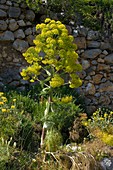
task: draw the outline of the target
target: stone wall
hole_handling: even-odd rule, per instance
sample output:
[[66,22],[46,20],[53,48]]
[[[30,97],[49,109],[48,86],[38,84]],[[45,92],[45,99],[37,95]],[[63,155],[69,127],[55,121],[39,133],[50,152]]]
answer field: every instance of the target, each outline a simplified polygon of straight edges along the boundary
[[19,73],[22,67],[26,65],[26,61],[25,63],[23,56],[22,58],[22,53],[26,51],[27,48],[31,45],[33,45],[33,40],[35,36],[35,24],[33,24],[35,19],[35,13],[27,7],[24,3],[20,4],[16,3],[16,0],[10,0],[12,1],[4,0],[0,0],[0,90],[2,90],[6,85],[9,86],[13,86],[24,90],[24,85],[28,84],[28,82],[27,81],[23,81]]
[[[83,83],[81,87],[76,90],[81,94],[85,96],[85,102],[89,112],[95,110],[96,107],[101,106],[109,106],[113,108],[113,100],[112,102],[113,96],[113,44],[112,39],[106,39],[100,35],[101,34],[97,31],[90,30],[81,26],[76,28],[72,25],[66,25],[66,26],[70,33],[74,36],[75,42],[78,47],[77,53],[79,54],[79,60],[83,67],[83,71],[80,73],[78,73],[83,81]],[[0,57],[0,90],[3,90],[5,86],[12,86],[18,89],[24,90],[28,82],[23,80],[20,75],[20,71],[26,64],[23,57],[22,58],[22,53],[26,51],[29,46],[33,45],[33,40],[35,36],[36,32],[35,28],[36,22],[36,16],[34,12],[27,7],[24,3],[20,4],[16,3],[17,2],[13,0],[7,1],[9,0],[0,0],[0,52],[1,50]],[[43,18],[45,17],[41,12],[41,17]]]

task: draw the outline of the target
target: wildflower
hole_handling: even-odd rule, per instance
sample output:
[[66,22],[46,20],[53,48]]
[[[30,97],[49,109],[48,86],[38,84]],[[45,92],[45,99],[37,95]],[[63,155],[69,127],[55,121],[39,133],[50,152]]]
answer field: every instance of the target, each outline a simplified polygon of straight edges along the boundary
[[84,122],[84,126],[88,126],[88,122]]
[[5,93],[2,92],[0,92],[0,96],[1,96]]
[[50,84],[50,86],[54,88],[59,87],[64,84],[64,80],[57,74],[55,74],[55,76],[51,79]]
[[98,114],[95,112],[94,111],[93,116],[96,116]]
[[1,97],[4,103],[5,102],[7,101],[7,98],[3,96]]
[[33,83],[35,81],[32,79],[29,81]]
[[13,105],[12,104],[11,109],[14,109],[16,107]]
[[50,18],[46,18],[45,21],[45,23],[47,23],[51,21],[51,19]]
[[16,99],[13,99],[13,102],[16,102]]
[[67,97],[62,97],[61,100],[61,102],[66,103],[68,103],[72,101],[72,96],[65,96]]
[[7,112],[7,109],[2,109],[3,114],[5,112]]
[[104,115],[104,118],[107,118],[108,114],[106,112]]
[[3,105],[4,103],[5,102],[0,102],[0,105]]

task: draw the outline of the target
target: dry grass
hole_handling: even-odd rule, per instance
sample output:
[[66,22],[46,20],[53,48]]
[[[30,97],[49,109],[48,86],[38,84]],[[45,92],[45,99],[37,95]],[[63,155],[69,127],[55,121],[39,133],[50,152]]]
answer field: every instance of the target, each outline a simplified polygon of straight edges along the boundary
[[47,152],[37,155],[36,162],[37,160],[37,168],[35,169],[40,170],[99,170],[99,167],[93,156],[90,154],[85,152],[69,153],[63,153],[59,151],[60,152]]

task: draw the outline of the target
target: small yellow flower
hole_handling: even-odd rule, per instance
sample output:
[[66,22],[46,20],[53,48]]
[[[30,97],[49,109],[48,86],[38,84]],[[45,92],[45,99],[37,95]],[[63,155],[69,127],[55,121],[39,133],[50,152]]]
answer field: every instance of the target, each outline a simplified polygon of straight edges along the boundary
[[51,19],[50,18],[46,18],[45,21],[45,23],[47,23],[51,21]]
[[32,79],[29,81],[33,83],[35,81]]
[[7,100],[7,98],[3,96],[1,97],[4,102],[8,101]]
[[108,114],[106,112],[104,115],[104,118],[107,118],[108,116]]
[[16,102],[16,99],[13,99],[13,102]]
[[99,120],[104,120],[104,118],[102,117],[100,117]]
[[0,96],[1,96],[5,93],[2,92],[0,92]]
[[88,122],[84,122],[83,124],[84,126],[88,126]]
[[16,107],[13,105],[12,104],[11,109],[14,109]]
[[98,114],[95,112],[94,111],[93,116],[96,116]]
[[4,103],[5,102],[0,102],[0,105],[3,105]]
[[2,109],[2,112],[7,112],[7,109]]

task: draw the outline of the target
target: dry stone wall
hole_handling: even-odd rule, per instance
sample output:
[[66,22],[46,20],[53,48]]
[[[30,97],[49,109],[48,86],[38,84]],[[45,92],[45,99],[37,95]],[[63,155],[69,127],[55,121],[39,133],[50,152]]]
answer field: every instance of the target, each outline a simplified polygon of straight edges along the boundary
[[[113,66],[113,44],[112,39],[106,39],[100,35],[101,34],[97,31],[90,30],[82,26],[76,28],[72,25],[66,25],[67,29],[68,29],[70,34],[74,35],[74,40],[78,47],[77,52],[79,55],[79,62],[83,65],[83,70],[79,75],[83,81],[83,83],[81,87],[77,89],[80,94],[84,96],[85,103],[89,112],[93,112],[97,107],[102,106],[108,106],[113,108]],[[23,56],[22,58],[22,53],[26,51],[29,46],[33,45],[33,39],[35,38],[36,32],[35,27],[36,23],[35,12],[31,10],[23,3],[20,4],[16,3],[16,0],[0,0],[0,90],[3,90],[5,86],[12,86],[18,88],[16,89],[24,90],[26,85],[28,85],[28,82],[23,80],[20,74],[21,69],[26,66],[27,63],[25,62]],[[45,17],[41,14],[43,19]]]

